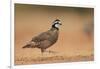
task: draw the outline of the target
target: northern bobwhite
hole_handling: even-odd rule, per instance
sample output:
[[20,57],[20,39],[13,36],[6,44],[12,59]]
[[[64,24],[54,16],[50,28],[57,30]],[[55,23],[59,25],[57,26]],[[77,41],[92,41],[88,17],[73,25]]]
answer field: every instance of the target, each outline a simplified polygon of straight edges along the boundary
[[33,38],[32,39],[29,43],[22,47],[25,48],[37,48],[41,49],[42,54],[46,49],[50,47],[54,44],[55,44],[58,39],[59,31],[59,26],[62,25],[60,20],[58,19],[54,20],[54,21],[51,27],[48,31],[42,33],[37,36],[36,36]]

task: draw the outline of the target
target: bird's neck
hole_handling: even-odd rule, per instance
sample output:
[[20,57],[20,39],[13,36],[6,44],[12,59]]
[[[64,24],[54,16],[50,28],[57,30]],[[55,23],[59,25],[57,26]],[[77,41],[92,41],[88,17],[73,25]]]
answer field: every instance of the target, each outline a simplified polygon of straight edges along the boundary
[[59,29],[57,28],[52,27],[50,30],[51,31],[59,31]]

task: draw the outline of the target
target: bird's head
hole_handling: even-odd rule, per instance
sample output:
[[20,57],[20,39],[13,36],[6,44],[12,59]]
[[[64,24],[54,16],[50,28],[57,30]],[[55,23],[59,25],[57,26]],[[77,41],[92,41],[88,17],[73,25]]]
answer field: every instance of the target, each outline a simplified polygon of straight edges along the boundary
[[59,19],[55,19],[57,20],[54,20],[52,27],[55,28],[59,29],[60,25],[62,25],[60,20]]

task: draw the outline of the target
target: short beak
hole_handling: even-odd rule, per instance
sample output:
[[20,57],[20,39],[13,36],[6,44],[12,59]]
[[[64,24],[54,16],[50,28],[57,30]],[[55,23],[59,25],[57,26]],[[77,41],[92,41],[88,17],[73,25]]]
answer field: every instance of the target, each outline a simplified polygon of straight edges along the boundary
[[62,25],[61,22],[60,25]]

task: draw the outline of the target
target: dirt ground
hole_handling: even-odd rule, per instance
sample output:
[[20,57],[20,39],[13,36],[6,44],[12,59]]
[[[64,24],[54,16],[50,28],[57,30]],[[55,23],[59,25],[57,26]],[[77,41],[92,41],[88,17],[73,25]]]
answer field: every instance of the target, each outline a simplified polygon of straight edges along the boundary
[[[67,62],[88,61],[93,61],[94,59],[94,42],[93,35],[92,33],[88,34],[87,35],[84,31],[84,27],[85,23],[87,23],[91,24],[93,21],[93,9],[91,8],[81,8],[61,7],[45,6],[27,5],[15,4],[15,48],[14,46],[15,50],[15,65],[25,65],[32,64],[49,63]],[[58,40],[54,45],[47,49],[47,51],[53,51],[56,53],[50,53],[46,52],[43,54],[42,55],[40,49],[34,48],[29,48],[23,49],[22,47],[29,42],[32,38],[33,37],[41,33],[50,29],[51,25],[52,25],[52,21],[56,19],[56,18],[60,19],[62,23],[62,26],[60,27],[60,31]]]

